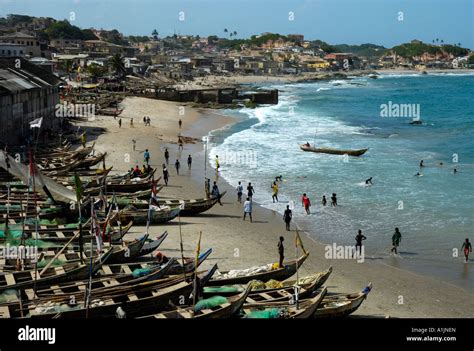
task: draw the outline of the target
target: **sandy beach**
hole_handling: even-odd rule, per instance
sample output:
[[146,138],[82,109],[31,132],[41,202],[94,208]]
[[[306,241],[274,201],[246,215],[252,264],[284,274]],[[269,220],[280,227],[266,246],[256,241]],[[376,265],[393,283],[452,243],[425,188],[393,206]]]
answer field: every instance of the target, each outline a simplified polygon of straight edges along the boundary
[[[189,106],[169,102],[131,97],[122,102],[124,111],[116,120],[112,117],[99,116],[93,121],[80,124],[87,130],[88,142],[96,141],[96,151],[108,153],[107,166],[114,165],[113,172],[122,173],[138,164],[143,165],[143,150],[149,149],[151,156],[151,165],[158,168],[157,174],[161,176],[161,166],[164,162],[164,149],[168,147],[170,154],[170,183],[158,195],[162,198],[176,198],[187,199],[204,197],[204,155],[202,137],[212,130],[225,127],[233,123],[234,119],[207,109],[195,109]],[[325,258],[324,245],[313,240],[301,232],[305,248],[311,254],[300,270],[300,276],[320,271],[332,266],[335,270],[326,284],[330,292],[356,292],[362,290],[371,281],[374,288],[355,316],[378,317],[465,318],[474,316],[474,294],[447,283],[396,268],[396,264],[389,266],[367,257],[364,263],[358,263],[354,260],[335,259],[331,260]],[[199,234],[202,230],[202,249],[213,247],[213,253],[202,267],[207,267],[217,261],[220,269],[246,268],[278,261],[277,243],[280,235],[285,237],[286,259],[293,259],[296,255],[294,247],[295,223],[291,223],[293,231],[287,232],[280,214],[254,205],[254,223],[242,220],[242,205],[238,203],[235,189],[229,185],[208,165],[207,174],[211,181],[216,180],[221,192],[227,191],[222,206],[217,205],[207,212],[198,216],[181,218],[181,226],[186,256],[193,256]],[[170,234],[161,247],[161,251],[169,256],[180,256],[178,218],[164,226],[154,226],[149,229],[152,236],[158,236],[166,229]],[[179,134],[196,139],[193,143],[186,143],[182,152],[178,152],[177,138]],[[130,236],[142,234],[146,228],[134,226]],[[174,163],[177,158],[181,163],[181,174],[177,177]],[[188,170],[186,162],[189,153],[193,158],[192,170]],[[143,116],[151,116],[151,126],[144,126]],[[105,134],[94,131],[96,127],[105,128]],[[178,121],[181,117],[183,123],[182,130],[178,126]],[[132,147],[132,139],[136,140],[136,151]],[[120,129],[118,118],[123,121]],[[133,117],[134,127],[129,126]]]

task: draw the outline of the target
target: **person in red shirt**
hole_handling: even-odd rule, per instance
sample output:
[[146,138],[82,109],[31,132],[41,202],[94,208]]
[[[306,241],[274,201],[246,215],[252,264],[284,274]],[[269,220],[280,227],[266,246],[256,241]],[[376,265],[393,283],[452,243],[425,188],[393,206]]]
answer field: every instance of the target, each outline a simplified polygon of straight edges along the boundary
[[310,209],[309,209],[311,205],[310,200],[307,196],[305,192],[302,197],[302,204],[305,209],[306,212],[309,216],[310,212]]

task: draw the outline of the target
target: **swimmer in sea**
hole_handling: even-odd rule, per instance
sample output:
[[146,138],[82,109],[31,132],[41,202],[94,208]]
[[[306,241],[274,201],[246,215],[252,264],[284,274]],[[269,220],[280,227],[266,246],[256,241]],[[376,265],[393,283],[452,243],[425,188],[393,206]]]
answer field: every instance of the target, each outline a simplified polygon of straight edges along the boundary
[[424,160],[421,160],[419,166],[420,168],[424,167]]
[[373,185],[372,180],[373,177],[371,177],[365,181],[365,184],[368,185]]
[[417,177],[418,177],[422,176],[418,171],[417,174],[414,175]]
[[465,259],[466,264],[469,260],[469,255],[472,251],[472,245],[469,240],[470,239],[466,238],[462,245],[461,250],[463,250],[463,251],[465,258]]

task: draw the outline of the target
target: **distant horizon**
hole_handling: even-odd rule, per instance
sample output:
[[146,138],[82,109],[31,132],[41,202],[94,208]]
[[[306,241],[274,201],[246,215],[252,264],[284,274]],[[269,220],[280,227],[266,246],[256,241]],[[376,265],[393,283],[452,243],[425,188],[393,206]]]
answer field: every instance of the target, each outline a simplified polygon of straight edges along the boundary
[[[110,30],[116,29],[127,36],[151,36],[151,32],[156,29],[161,37],[172,36],[172,34],[227,37],[224,27],[230,32],[237,31],[236,39],[245,39],[267,32],[282,34],[303,34],[306,40],[321,40],[333,45],[351,45],[374,44],[388,48],[415,40],[420,40],[428,44],[433,44],[433,39],[444,40],[444,44],[454,44],[474,50],[474,0],[454,0],[450,1],[432,0],[395,0],[382,3],[378,0],[367,0],[357,3],[346,0],[296,0],[292,1],[266,0],[242,0],[237,4],[229,0],[137,0],[132,2],[121,0],[0,0],[0,16],[5,17],[9,14],[15,14],[39,17],[51,17],[57,20],[69,20],[70,13],[74,11],[75,19],[69,22],[83,29],[90,28]],[[179,20],[180,11],[184,11],[184,21]]]

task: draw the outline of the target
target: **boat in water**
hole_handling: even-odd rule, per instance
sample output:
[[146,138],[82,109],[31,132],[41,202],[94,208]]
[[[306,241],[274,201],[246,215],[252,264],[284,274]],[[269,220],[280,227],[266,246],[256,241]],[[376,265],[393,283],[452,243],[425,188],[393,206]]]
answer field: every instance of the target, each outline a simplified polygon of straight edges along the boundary
[[348,149],[344,149],[324,148],[319,148],[312,146],[308,144],[304,144],[299,147],[304,151],[308,152],[323,153],[327,154],[344,155],[354,156],[357,157],[363,155],[367,150],[368,152],[368,148],[362,149],[356,149],[352,150]]

